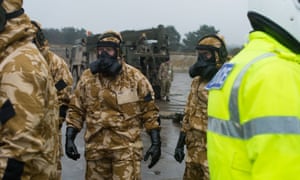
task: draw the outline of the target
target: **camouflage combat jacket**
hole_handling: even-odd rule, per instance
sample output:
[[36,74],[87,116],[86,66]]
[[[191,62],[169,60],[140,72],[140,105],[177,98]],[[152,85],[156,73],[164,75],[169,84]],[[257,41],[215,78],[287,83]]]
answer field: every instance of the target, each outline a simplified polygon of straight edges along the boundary
[[66,115],[66,111],[68,107],[72,90],[73,79],[68,67],[68,66],[64,60],[64,59],[60,57],[54,53],[52,51],[48,50],[46,55],[44,56],[47,60],[49,64],[51,75],[53,77],[55,85],[57,91],[58,101],[60,109],[60,120],[59,125],[61,126],[64,120]]
[[204,88],[208,82],[200,78],[200,76],[196,76],[192,81],[191,88],[185,108],[184,116],[181,130],[186,133],[193,132],[195,133],[200,132],[206,132],[207,130],[208,119],[207,114],[207,110],[208,92]]
[[[37,48],[32,42],[34,30],[30,29],[31,24],[26,15],[22,15],[19,19],[23,22],[15,26],[8,24],[5,29],[5,31],[0,33],[0,106],[1,110],[0,114],[0,118],[2,122],[0,128],[0,153],[2,158],[7,157],[16,159],[25,162],[25,168],[33,166],[42,169],[56,163],[58,143],[58,112],[56,91],[54,87],[53,79],[49,73],[49,68],[47,63]],[[8,106],[11,102],[11,107]]]
[[83,122],[86,121],[85,143],[86,159],[98,159],[97,151],[104,149],[119,149],[126,148],[133,146],[140,148],[143,146],[140,137],[142,128],[149,130],[160,127],[159,126],[157,119],[159,115],[158,108],[154,102],[154,92],[149,82],[141,72],[123,61],[122,72],[115,79],[104,77],[100,74],[93,75],[89,69],[85,70],[82,75],[72,96],[66,120],[68,125],[80,129],[83,127]]

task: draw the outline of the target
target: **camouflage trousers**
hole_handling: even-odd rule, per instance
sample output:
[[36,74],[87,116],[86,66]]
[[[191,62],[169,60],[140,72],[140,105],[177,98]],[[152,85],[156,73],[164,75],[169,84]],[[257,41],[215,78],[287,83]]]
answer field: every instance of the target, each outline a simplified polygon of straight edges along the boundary
[[141,180],[141,165],[142,153],[142,149],[137,149],[127,148],[129,149],[111,150],[105,150],[101,151],[102,157],[98,160],[87,160],[86,167],[86,171],[85,180],[110,180],[114,179],[123,180]]
[[207,153],[206,142],[207,144],[206,137],[206,133],[195,130],[186,133],[187,154],[186,161],[186,166],[183,179],[187,180],[191,180],[195,179],[200,180],[209,180],[209,174],[207,157]]
[[12,180],[16,179],[29,180],[40,180],[44,179],[51,180],[56,180],[57,178],[57,173],[56,168],[57,170],[57,164],[51,164],[47,163],[46,164],[44,160],[36,160],[38,159],[33,160],[33,159],[25,163],[21,163],[18,161],[11,159],[1,157],[0,160],[0,179],[12,179]]
[[186,167],[184,173],[183,179],[186,180],[209,180],[208,166],[203,165],[194,163],[186,163]]
[[171,85],[171,81],[169,80],[162,80],[161,83],[161,97],[169,96],[170,92]]

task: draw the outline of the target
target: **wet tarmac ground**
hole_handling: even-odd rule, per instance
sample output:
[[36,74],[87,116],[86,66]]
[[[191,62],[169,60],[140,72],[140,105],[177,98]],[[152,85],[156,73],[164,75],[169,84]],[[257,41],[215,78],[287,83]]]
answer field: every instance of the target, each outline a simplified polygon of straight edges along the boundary
[[[170,97],[170,102],[162,101],[157,101],[157,105],[159,106],[162,119],[161,120],[161,128],[162,154],[160,160],[155,166],[150,169],[147,167],[150,162],[150,157],[147,162],[143,161],[141,163],[141,172],[143,180],[181,180],[184,172],[185,162],[179,163],[173,157],[179,134],[180,128],[180,123],[171,119],[175,113],[181,113],[183,112],[187,97],[190,89],[191,79],[187,73],[174,73],[174,80],[172,83]],[[83,137],[84,131],[82,130],[77,136],[75,142],[77,146],[78,150],[81,155],[80,159],[76,161],[70,159],[65,156],[62,157],[62,180],[84,180],[85,172],[84,145]],[[150,137],[143,131],[142,138],[144,145],[144,153],[151,145]],[[62,142],[64,147],[65,141],[65,124],[62,129],[63,137]]]

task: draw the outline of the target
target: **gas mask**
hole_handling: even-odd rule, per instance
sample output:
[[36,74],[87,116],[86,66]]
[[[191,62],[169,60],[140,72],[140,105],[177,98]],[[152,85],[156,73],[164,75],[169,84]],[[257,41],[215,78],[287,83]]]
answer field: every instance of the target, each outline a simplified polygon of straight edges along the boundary
[[106,51],[102,51],[100,55],[99,54],[98,59],[90,64],[90,69],[92,73],[93,74],[100,73],[104,75],[105,76],[110,76],[112,77],[117,75],[121,72],[122,66],[122,65],[115,56],[110,56]]
[[208,80],[208,81],[212,79],[215,74],[216,74],[218,70],[216,66],[216,63],[215,56],[212,56],[212,57],[208,59],[203,55],[199,54],[198,57],[197,62],[192,65],[189,69],[189,73],[192,78],[199,75],[200,76],[204,79]]

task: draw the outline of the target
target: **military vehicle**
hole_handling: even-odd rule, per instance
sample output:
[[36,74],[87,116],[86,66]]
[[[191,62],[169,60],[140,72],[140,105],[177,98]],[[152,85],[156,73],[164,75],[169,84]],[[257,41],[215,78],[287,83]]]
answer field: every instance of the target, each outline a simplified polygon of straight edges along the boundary
[[73,88],[74,88],[78,81],[81,74],[86,67],[87,62],[86,61],[86,54],[85,39],[83,38],[78,40],[77,40],[73,46],[72,45],[71,49],[72,50],[66,49],[66,56],[68,59],[69,68],[73,78]]
[[[160,98],[160,83],[158,79],[158,72],[160,64],[168,58],[169,58],[168,43],[168,37],[163,26],[159,25],[157,28],[153,28],[135,31],[131,30],[122,31],[121,34],[123,38],[123,42],[121,46],[123,56],[125,57],[127,63],[139,69],[149,80],[152,85],[156,95],[156,98]],[[88,68],[88,66],[91,62],[97,58],[96,53],[96,43],[100,34],[89,36],[78,43],[72,47],[71,52],[69,59],[70,70],[72,73],[74,81],[74,87],[84,69]]]
[[122,51],[128,64],[132,65],[140,70],[148,79],[152,85],[156,95],[156,98],[159,99],[160,97],[160,82],[158,78],[158,73],[160,64],[168,58],[169,58],[168,43],[168,37],[163,26],[159,26],[156,28],[154,28],[136,31],[122,31],[121,34],[124,41],[122,45]]
[[66,52],[66,57],[68,58],[69,62],[68,62],[70,70],[72,74],[73,80],[73,89],[74,89],[83,71],[88,68],[92,60],[96,60],[96,44],[98,35],[92,35],[94,36],[90,36],[75,41],[75,45],[71,46],[71,50],[70,54],[68,48]]

